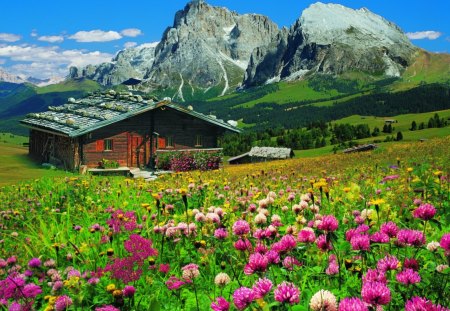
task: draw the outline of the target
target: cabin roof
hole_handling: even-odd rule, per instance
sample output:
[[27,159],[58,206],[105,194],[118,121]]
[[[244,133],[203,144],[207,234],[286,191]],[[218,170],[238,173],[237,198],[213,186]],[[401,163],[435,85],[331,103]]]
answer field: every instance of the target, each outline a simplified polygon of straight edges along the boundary
[[294,155],[292,149],[288,148],[263,147],[252,147],[252,148],[249,153],[250,158],[251,157],[257,157],[275,159],[287,159]]
[[238,160],[247,156],[252,157],[264,158],[271,159],[287,159],[293,156],[294,156],[294,154],[291,148],[286,148],[264,147],[259,147],[255,146],[257,147],[252,147],[250,151],[245,153],[228,159],[228,162],[232,162]]
[[166,100],[156,102],[152,100],[145,100],[141,96],[126,92],[117,93],[113,91],[107,91],[107,92],[91,94],[81,99],[76,99],[70,98],[66,104],[59,106],[48,106],[49,111],[28,114],[25,119],[19,121],[25,126],[70,137],[77,137],[101,128],[157,108],[164,106],[188,114],[192,116],[228,130],[239,133],[239,129],[221,120],[213,118],[186,108],[170,101]]

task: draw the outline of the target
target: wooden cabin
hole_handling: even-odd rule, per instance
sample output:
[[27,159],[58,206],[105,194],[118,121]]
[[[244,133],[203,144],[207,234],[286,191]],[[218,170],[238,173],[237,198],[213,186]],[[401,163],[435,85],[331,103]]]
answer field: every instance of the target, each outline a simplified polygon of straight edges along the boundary
[[98,167],[99,163],[104,159],[118,162],[120,166],[137,167],[148,166],[152,167],[155,155],[157,150],[209,149],[217,147],[218,137],[227,131],[240,132],[237,128],[225,122],[180,106],[168,100],[156,102],[152,100],[144,100],[141,96],[130,93],[117,93],[113,91],[91,94],[84,98],[76,100],[71,97],[66,105],[51,107],[46,112],[29,114],[21,123],[30,129],[29,152],[30,156],[41,163],[47,162],[64,167],[69,170],[77,170],[82,164],[91,167]]

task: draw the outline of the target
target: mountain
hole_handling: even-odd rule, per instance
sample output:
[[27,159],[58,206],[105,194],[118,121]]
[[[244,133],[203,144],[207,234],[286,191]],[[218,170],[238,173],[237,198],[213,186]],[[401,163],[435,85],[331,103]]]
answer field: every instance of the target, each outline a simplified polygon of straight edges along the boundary
[[336,75],[352,71],[359,71],[375,75],[399,77],[411,62],[416,49],[398,26],[364,8],[355,10],[336,4],[324,4],[319,2],[304,10],[301,16],[289,30],[281,33],[269,46],[256,48],[251,57],[244,81],[245,88],[283,80],[289,81],[294,80],[316,73]]
[[65,80],[65,78],[61,77],[54,77],[46,79],[42,79],[31,77],[24,78],[21,76],[11,74],[5,71],[1,68],[0,69],[0,82],[5,82],[19,84],[28,83],[41,87],[53,84],[56,84],[61,82]]
[[233,90],[241,84],[253,48],[268,44],[277,36],[279,30],[277,25],[264,16],[255,14],[240,15],[225,8],[211,6],[202,1],[192,1],[182,10],[176,13],[173,26],[166,29],[160,42],[156,47],[153,55],[150,50],[145,51],[148,55],[144,62],[137,65],[131,61],[130,53],[141,55],[143,50],[138,48],[130,49],[120,52],[113,63],[107,63],[96,66],[89,66],[83,69],[73,68],[70,73],[70,78],[83,77],[95,80],[104,85],[114,85],[132,77],[142,78],[141,74],[145,69],[144,82],[144,89],[150,91],[162,91],[181,101],[207,93],[210,97],[224,94]]
[[0,82],[6,82],[20,84],[18,83],[23,83],[28,82],[19,76],[11,74],[5,71],[1,68],[0,69]]
[[108,63],[104,63],[97,65],[89,65],[84,68],[71,67],[69,71],[69,78],[75,79],[84,78],[94,80],[101,84],[110,86],[119,84],[131,78],[142,79],[150,67],[151,69],[155,56],[155,49],[158,43],[149,43],[119,51],[115,57]]

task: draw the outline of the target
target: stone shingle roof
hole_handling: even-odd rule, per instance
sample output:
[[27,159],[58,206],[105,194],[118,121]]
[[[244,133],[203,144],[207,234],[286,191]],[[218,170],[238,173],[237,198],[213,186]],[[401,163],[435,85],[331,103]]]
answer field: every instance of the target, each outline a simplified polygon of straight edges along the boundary
[[134,95],[128,92],[122,93],[117,93],[113,91],[108,92],[91,94],[84,98],[76,100],[71,97],[67,103],[61,106],[50,106],[48,111],[28,114],[25,119],[20,121],[24,125],[28,127],[35,128],[61,134],[71,137],[76,137],[90,132],[97,129],[123,120],[142,113],[162,106],[166,106],[193,116],[208,122],[235,132],[240,132],[240,130],[222,121],[185,108],[169,101],[156,101],[143,99],[140,95]]
[[250,150],[249,155],[251,157],[258,157],[272,159],[286,159],[290,158],[292,153],[292,149],[288,148],[263,147],[254,147]]

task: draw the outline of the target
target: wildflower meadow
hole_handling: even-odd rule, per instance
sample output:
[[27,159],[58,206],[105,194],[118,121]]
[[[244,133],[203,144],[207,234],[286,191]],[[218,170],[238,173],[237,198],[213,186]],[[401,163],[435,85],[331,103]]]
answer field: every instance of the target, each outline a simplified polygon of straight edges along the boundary
[[85,176],[36,180],[0,188],[0,310],[93,310],[102,311],[125,310],[315,310],[450,310],[450,257],[449,138],[429,142],[401,144],[373,152],[271,162],[222,168],[214,171],[196,171],[163,175],[153,182],[137,179]]

